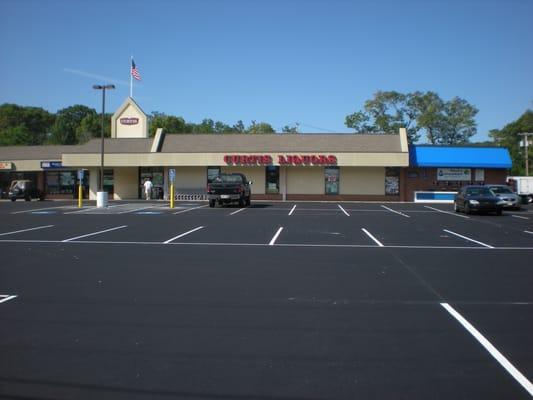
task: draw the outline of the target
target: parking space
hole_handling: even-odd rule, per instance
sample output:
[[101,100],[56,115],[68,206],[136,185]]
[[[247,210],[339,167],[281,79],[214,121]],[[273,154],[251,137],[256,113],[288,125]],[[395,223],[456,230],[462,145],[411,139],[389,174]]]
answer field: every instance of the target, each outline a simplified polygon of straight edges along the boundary
[[[5,261],[0,266],[0,295],[15,296],[0,304],[0,378],[21,397],[37,392],[65,399],[83,387],[81,398],[260,398],[283,399],[326,398],[529,398],[533,393],[533,345],[531,341],[533,300],[531,260],[533,244],[531,209],[506,213],[502,216],[456,214],[448,204],[255,202],[250,208],[226,207],[208,208],[204,202],[177,203],[173,210],[166,203],[122,202],[100,213],[92,205],[80,212],[69,204],[52,204],[48,214],[40,202],[0,204],[0,247]],[[141,392],[134,389],[138,382],[150,383]],[[205,392],[198,392],[200,381],[205,382]]]

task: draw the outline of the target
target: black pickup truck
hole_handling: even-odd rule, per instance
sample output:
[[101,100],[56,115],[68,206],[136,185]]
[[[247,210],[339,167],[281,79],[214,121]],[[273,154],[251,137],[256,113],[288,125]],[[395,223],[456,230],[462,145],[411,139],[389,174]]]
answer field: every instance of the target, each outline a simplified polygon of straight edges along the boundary
[[249,206],[251,198],[251,190],[250,186],[252,182],[247,180],[246,175],[239,173],[222,173],[215,177],[212,182],[207,185],[207,195],[210,207],[214,207],[217,202],[220,205],[238,201],[239,206],[242,207]]

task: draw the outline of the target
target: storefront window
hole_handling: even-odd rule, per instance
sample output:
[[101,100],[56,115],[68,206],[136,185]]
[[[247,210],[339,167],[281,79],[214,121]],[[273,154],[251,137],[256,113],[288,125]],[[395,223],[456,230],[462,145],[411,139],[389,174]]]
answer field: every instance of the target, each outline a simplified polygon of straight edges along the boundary
[[266,169],[266,180],[265,193],[270,194],[278,194],[279,192],[279,166],[267,166]]
[[46,194],[52,195],[61,194],[74,194],[76,190],[77,180],[77,172],[70,170],[66,171],[62,170],[56,170],[52,171],[44,171],[45,190]]
[[340,176],[339,171],[339,167],[325,167],[325,191],[326,195],[339,195],[339,185],[340,181],[339,176]]
[[216,167],[210,166],[208,167],[207,168],[207,183],[211,183],[215,177],[219,175],[220,173],[220,167]]
[[103,190],[108,193],[109,198],[113,198],[114,190],[114,171],[111,169],[104,169],[103,180]]
[[392,195],[396,196],[399,195],[399,189],[400,169],[396,167],[387,167],[385,170],[385,195]]
[[142,190],[144,182],[149,177],[153,185],[151,199],[163,199],[164,189],[164,171],[162,167],[139,167],[139,189],[138,194],[139,198],[142,198],[143,190]]

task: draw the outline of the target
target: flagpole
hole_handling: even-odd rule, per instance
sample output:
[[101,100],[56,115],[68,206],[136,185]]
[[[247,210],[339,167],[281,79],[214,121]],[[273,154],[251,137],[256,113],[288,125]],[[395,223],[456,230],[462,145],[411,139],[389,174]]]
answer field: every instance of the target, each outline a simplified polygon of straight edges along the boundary
[[132,61],[133,59],[131,55],[130,57],[130,98],[132,98],[132,84],[133,86],[132,77],[132,70],[131,72],[132,66]]

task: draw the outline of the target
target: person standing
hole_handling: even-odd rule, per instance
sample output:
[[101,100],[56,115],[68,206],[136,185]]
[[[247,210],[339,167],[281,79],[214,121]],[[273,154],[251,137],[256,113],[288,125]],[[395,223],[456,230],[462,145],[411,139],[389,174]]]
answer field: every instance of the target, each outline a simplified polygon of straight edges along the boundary
[[147,178],[144,183],[144,187],[145,199],[150,201],[153,185],[150,179],[151,178]]

